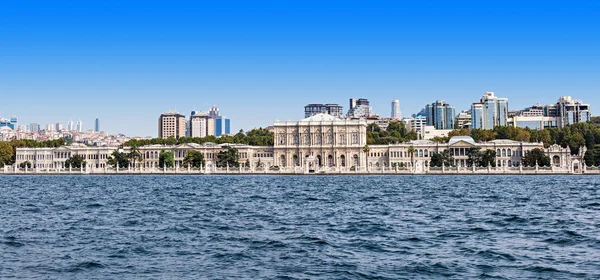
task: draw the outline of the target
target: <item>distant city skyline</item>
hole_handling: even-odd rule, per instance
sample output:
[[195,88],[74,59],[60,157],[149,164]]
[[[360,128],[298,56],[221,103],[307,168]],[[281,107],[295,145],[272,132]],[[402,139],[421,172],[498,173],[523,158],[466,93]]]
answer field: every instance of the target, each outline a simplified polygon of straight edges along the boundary
[[0,104],[0,117],[18,116],[20,125],[62,123],[82,121],[83,130],[93,129],[96,116],[102,120],[102,130],[112,134],[123,133],[129,136],[157,136],[156,121],[158,115],[172,108],[187,115],[194,110],[208,112],[214,103],[232,122],[231,132],[272,125],[275,120],[297,120],[303,117],[302,106],[315,103],[337,103],[346,107],[348,97],[368,98],[373,113],[385,117],[390,115],[390,101],[398,98],[403,118],[415,114],[434,100],[444,100],[458,111],[469,109],[487,90],[509,100],[509,110],[519,110],[537,104],[555,104],[561,96],[569,96],[591,105],[592,115],[599,115],[600,39],[597,32],[600,20],[595,14],[599,4],[593,1],[555,2],[504,1],[495,3],[480,1],[451,2],[443,1],[414,2],[372,1],[366,2],[310,1],[152,2],[60,1],[44,2],[3,1],[0,5],[0,26],[7,26],[0,36],[0,93],[10,99]]

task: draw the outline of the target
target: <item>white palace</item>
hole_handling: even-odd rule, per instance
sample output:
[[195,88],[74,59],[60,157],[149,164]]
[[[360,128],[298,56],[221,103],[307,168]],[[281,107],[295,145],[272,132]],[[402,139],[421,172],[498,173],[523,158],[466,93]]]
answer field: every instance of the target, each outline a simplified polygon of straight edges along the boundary
[[[168,171],[158,168],[159,153],[163,150],[173,151],[176,170],[187,171],[182,167],[183,159],[191,149],[202,153],[207,163],[202,172],[220,173],[213,163],[218,153],[232,146],[238,149],[242,167],[238,169],[239,173],[273,172],[286,173],[423,173],[449,172],[494,173],[500,171],[504,173],[522,173],[534,167],[522,167],[521,160],[526,152],[536,148],[543,149],[551,159],[552,167],[544,167],[554,173],[581,173],[587,171],[582,159],[585,152],[585,146],[578,155],[571,155],[570,149],[554,145],[544,149],[543,143],[531,143],[508,140],[499,140],[477,143],[469,136],[452,137],[448,143],[439,143],[426,140],[416,140],[405,143],[384,145],[370,145],[365,150],[367,122],[363,119],[353,120],[341,119],[325,114],[318,114],[296,122],[274,122],[274,146],[252,146],[237,144],[220,144],[206,143],[201,145],[193,143],[173,146],[153,145],[138,147],[144,159],[129,167],[128,171],[143,173],[159,173]],[[64,146],[56,148],[16,148],[16,164],[7,172],[18,171],[19,164],[28,161],[34,165],[32,169],[50,172],[64,170],[65,160],[73,155],[82,155],[86,160],[86,173],[106,173],[111,170],[106,161],[116,148],[106,147]],[[472,146],[496,151],[496,167],[479,170],[475,167],[467,167],[468,151]],[[431,155],[449,149],[454,158],[454,166],[449,168],[435,168],[429,166]],[[123,152],[130,152],[127,146]],[[233,171],[227,167],[227,172]],[[535,167],[536,172],[541,169]]]

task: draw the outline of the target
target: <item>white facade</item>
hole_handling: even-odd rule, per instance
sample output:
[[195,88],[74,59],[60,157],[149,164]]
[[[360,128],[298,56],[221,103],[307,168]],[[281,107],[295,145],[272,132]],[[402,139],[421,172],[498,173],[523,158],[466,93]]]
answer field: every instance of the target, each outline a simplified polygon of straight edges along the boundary
[[79,120],[76,125],[76,130],[79,132],[83,132],[83,125],[81,120]]
[[401,118],[400,103],[398,99],[394,99],[392,102],[391,114],[391,118],[394,119],[400,120]]
[[214,123],[214,119],[210,118],[208,114],[201,112],[196,112],[194,115],[190,116],[189,125],[189,132],[190,130],[189,137],[198,137],[202,138],[211,135],[215,135]]

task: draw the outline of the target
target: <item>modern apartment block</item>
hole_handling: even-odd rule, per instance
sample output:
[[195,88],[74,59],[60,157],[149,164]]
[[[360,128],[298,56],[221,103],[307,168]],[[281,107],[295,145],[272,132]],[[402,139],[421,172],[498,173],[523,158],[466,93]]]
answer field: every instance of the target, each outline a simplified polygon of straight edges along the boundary
[[485,92],[485,93],[479,102],[473,103],[471,107],[471,118],[472,128],[477,129],[492,129],[496,126],[506,126],[508,119],[508,99],[496,97],[493,92]]
[[173,137],[177,138],[184,137],[186,129],[185,120],[185,116],[174,110],[171,110],[162,114],[161,114],[158,120],[158,138],[166,138]]
[[466,128],[470,128],[471,126],[471,112],[468,110],[464,110],[457,114],[456,117],[456,127],[457,129]]
[[211,118],[208,114],[200,111],[193,111],[189,119],[189,132],[188,137],[198,137],[202,138],[211,135],[215,135],[215,120]]
[[305,118],[316,115],[317,114],[325,113],[336,117],[340,117],[341,118],[343,114],[343,107],[338,104],[309,104],[304,107],[305,114]]
[[359,99],[351,98],[350,101],[350,108],[347,114],[348,119],[349,118],[363,118],[370,117],[372,114],[368,99],[361,98]]
[[438,100],[432,104],[428,104],[425,106],[427,125],[436,127],[434,129],[454,129],[456,121],[455,111],[455,107],[448,104],[443,100]]
[[581,122],[586,122],[591,119],[590,104],[584,104],[579,101],[575,100],[570,96],[563,96],[558,99],[556,106],[556,114],[558,127],[561,128],[567,125],[576,123]]

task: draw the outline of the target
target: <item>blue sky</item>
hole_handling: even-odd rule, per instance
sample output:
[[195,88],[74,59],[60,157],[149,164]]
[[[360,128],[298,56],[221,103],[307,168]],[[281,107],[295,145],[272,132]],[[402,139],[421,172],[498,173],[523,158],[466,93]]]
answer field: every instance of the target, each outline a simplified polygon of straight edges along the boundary
[[340,103],[347,111],[349,97],[368,97],[375,113],[389,117],[391,99],[400,99],[402,115],[408,116],[437,99],[444,99],[459,110],[466,109],[487,90],[509,99],[509,109],[516,110],[537,103],[553,103],[562,95],[570,95],[592,105],[592,114],[600,115],[600,4],[596,1],[206,1],[51,1],[3,0],[0,6],[0,117],[18,116],[20,123],[54,123],[82,119],[86,128],[92,128],[94,117],[100,117],[103,130],[133,136],[157,136],[157,119],[161,112],[175,109],[187,115],[192,110],[206,110],[215,103],[232,121],[232,131],[270,126],[276,120],[297,120],[303,117],[303,106],[309,103]]

